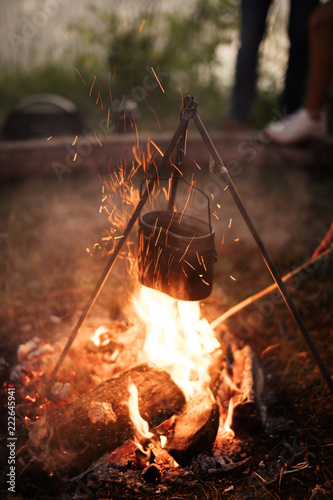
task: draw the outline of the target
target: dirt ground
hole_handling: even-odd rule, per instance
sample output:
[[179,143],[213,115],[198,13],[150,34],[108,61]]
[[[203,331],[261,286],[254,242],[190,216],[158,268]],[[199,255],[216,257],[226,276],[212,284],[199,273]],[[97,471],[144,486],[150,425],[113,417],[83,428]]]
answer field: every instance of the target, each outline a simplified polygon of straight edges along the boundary
[[[167,493],[159,494],[153,487],[149,490],[128,491],[119,482],[101,481],[101,486],[87,493],[70,484],[46,477],[39,471],[25,471],[17,480],[16,498],[96,498],[249,499],[254,498],[306,500],[333,498],[333,439],[332,428],[333,398],[326,386],[305,342],[284,305],[275,305],[269,315],[255,303],[226,321],[226,327],[240,344],[249,343],[262,363],[265,375],[268,424],[262,434],[245,439],[234,469],[196,476],[190,484],[172,484]],[[107,262],[98,246],[108,224],[105,211],[100,212],[102,193],[102,180],[91,171],[75,170],[61,182],[54,176],[35,176],[0,182],[0,303],[1,385],[8,380],[10,368],[15,366],[17,347],[34,336],[55,340],[61,335],[68,335]],[[233,180],[248,212],[281,275],[309,259],[332,222],[333,171],[315,164],[311,167],[274,161],[272,156],[272,161],[264,165],[254,161],[243,166]],[[214,191],[211,207],[218,255],[213,294],[201,305],[208,320],[212,320],[235,304],[270,284],[272,279],[241,216],[228,191],[215,184],[210,176],[196,173],[199,187],[205,191]],[[333,272],[332,257],[327,257],[312,268],[308,268],[288,289],[330,373],[333,369],[333,330],[332,326]],[[123,321],[133,282],[120,262],[111,275],[92,312],[90,317]],[[1,498],[7,498],[7,414],[4,404],[1,413]]]

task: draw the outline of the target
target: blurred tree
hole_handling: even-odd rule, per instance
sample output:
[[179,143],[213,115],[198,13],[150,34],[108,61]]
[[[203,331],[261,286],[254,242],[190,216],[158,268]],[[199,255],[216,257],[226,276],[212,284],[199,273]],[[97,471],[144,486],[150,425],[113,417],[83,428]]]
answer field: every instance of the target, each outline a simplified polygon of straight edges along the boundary
[[165,75],[161,83],[165,92],[163,96],[158,86],[148,91],[147,100],[151,106],[158,106],[162,111],[169,108],[171,102],[177,98],[179,104],[179,91],[185,95],[191,93],[197,99],[209,97],[211,104],[215,98],[222,100],[220,84],[217,77],[217,69],[220,63],[216,50],[220,44],[229,42],[238,21],[238,7],[233,0],[196,0],[171,11],[162,11],[160,5],[150,1],[140,2],[140,9],[130,10],[133,1],[128,1],[124,10],[110,13],[102,12],[93,7],[91,9],[96,17],[96,21],[87,25],[83,23],[77,29],[83,40],[89,43],[91,50],[90,56],[85,53],[81,59],[82,64],[98,64],[98,54],[106,54],[111,78],[113,97],[120,99],[127,95],[133,96],[134,87],[142,86],[149,68],[157,68]]

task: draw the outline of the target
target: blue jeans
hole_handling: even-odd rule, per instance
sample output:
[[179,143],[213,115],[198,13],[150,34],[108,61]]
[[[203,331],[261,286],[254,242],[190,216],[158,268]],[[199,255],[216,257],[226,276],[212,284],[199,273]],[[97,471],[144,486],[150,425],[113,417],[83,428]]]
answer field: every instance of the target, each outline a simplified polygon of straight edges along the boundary
[[[229,118],[234,121],[242,121],[248,119],[256,96],[257,67],[258,63],[258,50],[265,33],[267,16],[272,0],[241,0],[241,22],[240,45],[237,57],[234,85],[231,102],[231,108],[228,114]],[[284,89],[281,98],[282,111],[286,114],[292,113],[301,107],[304,96],[308,65],[308,38],[307,31],[308,19],[311,12],[318,4],[320,0],[290,0],[290,10],[288,28],[288,34],[290,43],[288,64],[285,76]]]

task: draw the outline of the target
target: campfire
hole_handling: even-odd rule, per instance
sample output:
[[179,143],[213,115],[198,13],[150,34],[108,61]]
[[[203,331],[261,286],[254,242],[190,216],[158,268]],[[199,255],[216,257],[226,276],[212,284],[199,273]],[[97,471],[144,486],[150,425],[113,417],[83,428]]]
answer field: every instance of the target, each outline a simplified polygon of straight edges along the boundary
[[[198,463],[206,463],[212,469],[227,465],[228,446],[244,436],[260,432],[265,425],[264,410],[261,400],[263,388],[263,373],[250,347],[237,344],[223,325],[216,334],[217,320],[210,324],[203,316],[200,302],[211,294],[213,283],[213,266],[216,260],[213,230],[210,219],[209,199],[204,200],[208,221],[197,219],[198,211],[191,214],[191,207],[198,193],[194,181],[183,181],[181,168],[185,146],[186,126],[189,118],[193,118],[222,171],[229,181],[228,186],[238,201],[238,205],[280,290],[288,305],[292,303],[245,211],[231,182],[196,113],[196,104],[188,98],[181,122],[166,152],[157,167],[149,147],[145,161],[136,153],[137,163],[145,175],[145,162],[154,164],[156,175],[145,179],[140,193],[131,182],[138,167],[134,165],[126,176],[123,166],[115,173],[111,183],[104,185],[104,201],[108,199],[111,205],[107,210],[110,224],[109,235],[105,238],[109,261],[69,339],[53,343],[34,338],[18,348],[18,364],[12,371],[11,380],[19,389],[21,397],[17,409],[30,433],[21,458],[23,467],[33,460],[51,475],[74,477],[99,464],[123,466],[124,462],[140,472],[143,480],[155,484],[160,483],[163,471],[191,467]],[[115,321],[93,328],[87,324],[82,327],[126,241],[127,243],[126,266],[137,280],[127,308],[127,321]],[[179,175],[172,174],[164,188],[159,174],[177,143],[179,148],[176,165]],[[139,218],[137,249],[127,238]],[[159,196],[163,198],[168,208],[155,207]],[[311,342],[301,322],[300,328],[307,341]],[[325,368],[319,359],[319,367],[327,381]],[[150,209],[141,214],[143,207],[149,199]],[[113,196],[120,198],[120,208],[114,204]],[[184,195],[176,199],[183,183]],[[293,318],[298,321],[297,311],[292,307]],[[311,343],[313,353],[318,363],[318,354]]]
[[40,401],[45,375],[49,376],[63,346],[50,344],[35,338],[18,348],[19,363],[12,372],[12,381],[19,384],[23,399],[18,408],[27,423],[30,433],[27,445],[32,455],[49,473],[72,477],[83,472],[104,455],[104,461],[134,461],[139,468],[189,466],[203,452],[210,455],[213,465],[224,461],[222,444],[248,432],[257,432],[263,427],[260,399],[262,387],[262,373],[249,347],[240,349],[224,340],[218,341],[209,323],[201,317],[199,302],[181,301],[141,285],[132,300],[133,313],[136,318],[135,324],[126,330],[116,322],[108,328],[100,327],[94,331],[87,327],[71,350],[58,373],[57,380],[45,402]]

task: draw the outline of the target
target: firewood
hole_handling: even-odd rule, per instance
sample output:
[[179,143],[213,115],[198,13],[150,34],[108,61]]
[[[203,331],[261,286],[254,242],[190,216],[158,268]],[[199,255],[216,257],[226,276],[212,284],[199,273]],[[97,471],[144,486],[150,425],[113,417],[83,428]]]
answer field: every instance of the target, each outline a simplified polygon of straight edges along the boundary
[[263,388],[263,375],[262,370],[257,361],[250,347],[246,345],[243,349],[234,351],[233,382],[239,387],[239,391],[233,398],[233,411],[232,420],[230,426],[237,436],[241,436],[255,433],[261,431],[263,427],[263,420],[261,408],[261,396]]
[[167,434],[167,440],[165,448],[172,457],[176,460],[179,465],[184,466],[188,465],[192,460],[196,456],[208,448],[214,443],[218,429],[219,423],[219,408],[210,392],[194,395],[182,410],[177,416],[174,423]]
[[180,389],[173,381],[167,372],[151,365],[141,364],[124,371],[118,374],[49,416],[41,418],[33,424],[29,436],[28,449],[37,461],[41,463],[46,470],[62,476],[72,477],[82,472],[105,453],[115,449],[133,436],[133,426],[129,416],[128,402],[129,396],[128,385],[132,382],[137,386],[139,397],[139,410],[142,417],[153,427],[159,424],[181,410],[185,403],[184,395]]

